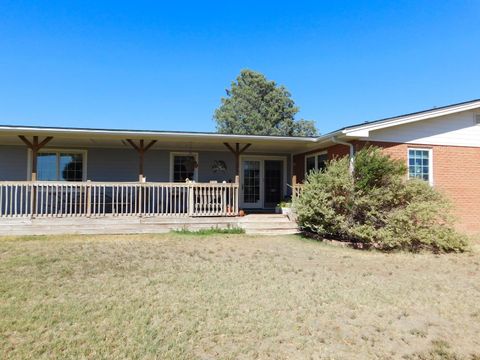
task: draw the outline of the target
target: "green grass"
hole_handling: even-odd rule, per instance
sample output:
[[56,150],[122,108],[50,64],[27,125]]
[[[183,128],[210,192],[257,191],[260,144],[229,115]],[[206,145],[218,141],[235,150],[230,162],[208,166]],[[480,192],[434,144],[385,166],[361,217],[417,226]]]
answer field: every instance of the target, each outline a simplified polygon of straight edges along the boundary
[[203,236],[223,234],[244,234],[245,230],[241,228],[237,227],[230,227],[228,228],[214,228],[195,230],[182,229],[178,230],[173,230],[172,233],[184,235],[199,235]]
[[88,359],[111,358],[148,359],[247,359],[256,358],[287,359],[474,359],[480,352],[480,253],[476,250],[471,253],[442,255],[368,252],[336,247],[297,237],[257,237],[233,234],[216,234],[201,237],[190,234],[26,237],[0,239],[0,359]]

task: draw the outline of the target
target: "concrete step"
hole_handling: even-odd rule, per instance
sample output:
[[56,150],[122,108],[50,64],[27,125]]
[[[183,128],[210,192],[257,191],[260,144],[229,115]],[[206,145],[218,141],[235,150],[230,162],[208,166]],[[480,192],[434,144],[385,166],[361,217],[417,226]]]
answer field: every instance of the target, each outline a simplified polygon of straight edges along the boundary
[[247,215],[247,216],[239,218],[239,222],[249,223],[262,222],[268,223],[275,222],[290,222],[289,218],[285,215]]
[[240,226],[245,229],[295,229],[297,228],[297,224],[292,222],[252,222],[248,223],[240,223]]
[[273,236],[289,235],[298,234],[300,230],[296,229],[279,229],[273,230],[275,229],[267,230],[263,230],[254,229],[250,230],[246,230],[246,234],[251,235]]

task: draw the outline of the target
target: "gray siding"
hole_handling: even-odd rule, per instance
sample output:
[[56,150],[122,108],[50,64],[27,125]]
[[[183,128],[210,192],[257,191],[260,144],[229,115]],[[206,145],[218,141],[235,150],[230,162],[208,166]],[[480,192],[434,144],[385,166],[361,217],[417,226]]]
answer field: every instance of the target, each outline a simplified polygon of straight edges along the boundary
[[[87,178],[93,181],[134,181],[138,180],[138,157],[137,153],[129,149],[102,149],[97,148],[88,150],[87,171]],[[224,181],[234,180],[234,156],[227,152],[214,152],[202,151],[198,153],[198,180],[201,182],[207,182],[211,180]],[[144,168],[147,181],[164,182],[170,181],[170,153],[176,151],[158,150],[151,150],[145,154],[145,159]],[[223,160],[227,165],[227,171],[224,173],[215,173],[212,169],[212,165],[215,160]]]
[[[198,177],[199,182],[207,182],[211,180],[215,180],[219,182],[225,181],[229,182],[233,182],[235,177],[235,160],[233,154],[226,152],[218,152],[212,151],[210,152],[199,152],[199,156]],[[227,168],[225,172],[219,172],[215,173],[212,168],[215,160],[220,160],[226,162]]]
[[[87,148],[87,179],[94,181],[138,181],[138,155],[133,149],[111,148]],[[211,180],[233,182],[235,175],[235,162],[233,154],[227,151],[198,151],[199,164],[198,169],[198,181],[207,182]],[[0,146],[0,180],[22,181],[27,180],[28,152],[26,148],[21,146]],[[176,151],[164,150],[151,150],[145,154],[145,175],[148,181],[165,182],[170,181],[170,153]],[[291,178],[291,159],[290,154],[271,154],[249,153],[249,155],[264,155],[285,156],[287,165],[287,184]],[[223,160],[226,164],[228,169],[224,172],[214,172],[212,167],[215,160]]]
[[0,181],[23,181],[27,180],[27,173],[28,151],[26,147],[18,146],[0,146]]

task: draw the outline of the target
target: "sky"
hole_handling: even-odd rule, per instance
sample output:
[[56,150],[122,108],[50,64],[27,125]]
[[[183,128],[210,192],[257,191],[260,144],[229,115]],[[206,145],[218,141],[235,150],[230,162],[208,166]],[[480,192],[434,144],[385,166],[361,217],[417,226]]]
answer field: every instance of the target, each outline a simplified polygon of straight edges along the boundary
[[464,1],[208,1],[44,1],[0,0],[0,124],[193,131],[215,131],[213,114],[226,90],[242,69],[250,69],[264,73],[267,78],[287,87],[300,110],[298,117],[315,121],[320,132],[325,133],[347,125],[480,98],[480,0]]

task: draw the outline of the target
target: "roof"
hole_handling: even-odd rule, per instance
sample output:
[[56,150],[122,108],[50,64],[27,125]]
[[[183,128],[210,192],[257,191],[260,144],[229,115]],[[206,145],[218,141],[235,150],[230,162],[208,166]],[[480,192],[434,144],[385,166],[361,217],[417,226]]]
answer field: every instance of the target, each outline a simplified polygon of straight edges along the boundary
[[225,134],[210,132],[163,131],[159,130],[108,129],[98,128],[60,127],[36,126],[6,125],[0,125],[0,131],[6,132],[41,133],[65,134],[81,136],[82,135],[98,136],[129,137],[141,136],[152,137],[177,137],[187,139],[221,140],[256,141],[266,140],[284,142],[313,143],[324,142],[333,137],[341,136],[346,137],[368,137],[370,131],[392,126],[396,126],[411,122],[419,121],[458,112],[480,108],[480,99],[477,99],[468,101],[392,117],[347,126],[317,137],[257,135],[243,135]]
[[117,129],[93,128],[67,127],[33,126],[15,125],[0,125],[0,131],[11,132],[45,133],[74,134],[105,135],[113,135],[122,137],[140,135],[150,137],[166,136],[170,137],[172,136],[199,138],[197,137],[207,138],[240,139],[249,140],[264,140],[262,139],[285,141],[315,141],[316,137],[296,136],[255,135],[247,135],[225,134],[213,132],[199,132],[177,131],[151,130]]
[[468,101],[462,102],[415,112],[397,116],[380,119],[347,126],[333,132],[332,133],[342,132],[345,133],[356,130],[365,129],[373,130],[393,126],[401,125],[406,123],[429,119],[454,113],[475,109],[480,107],[480,98]]

